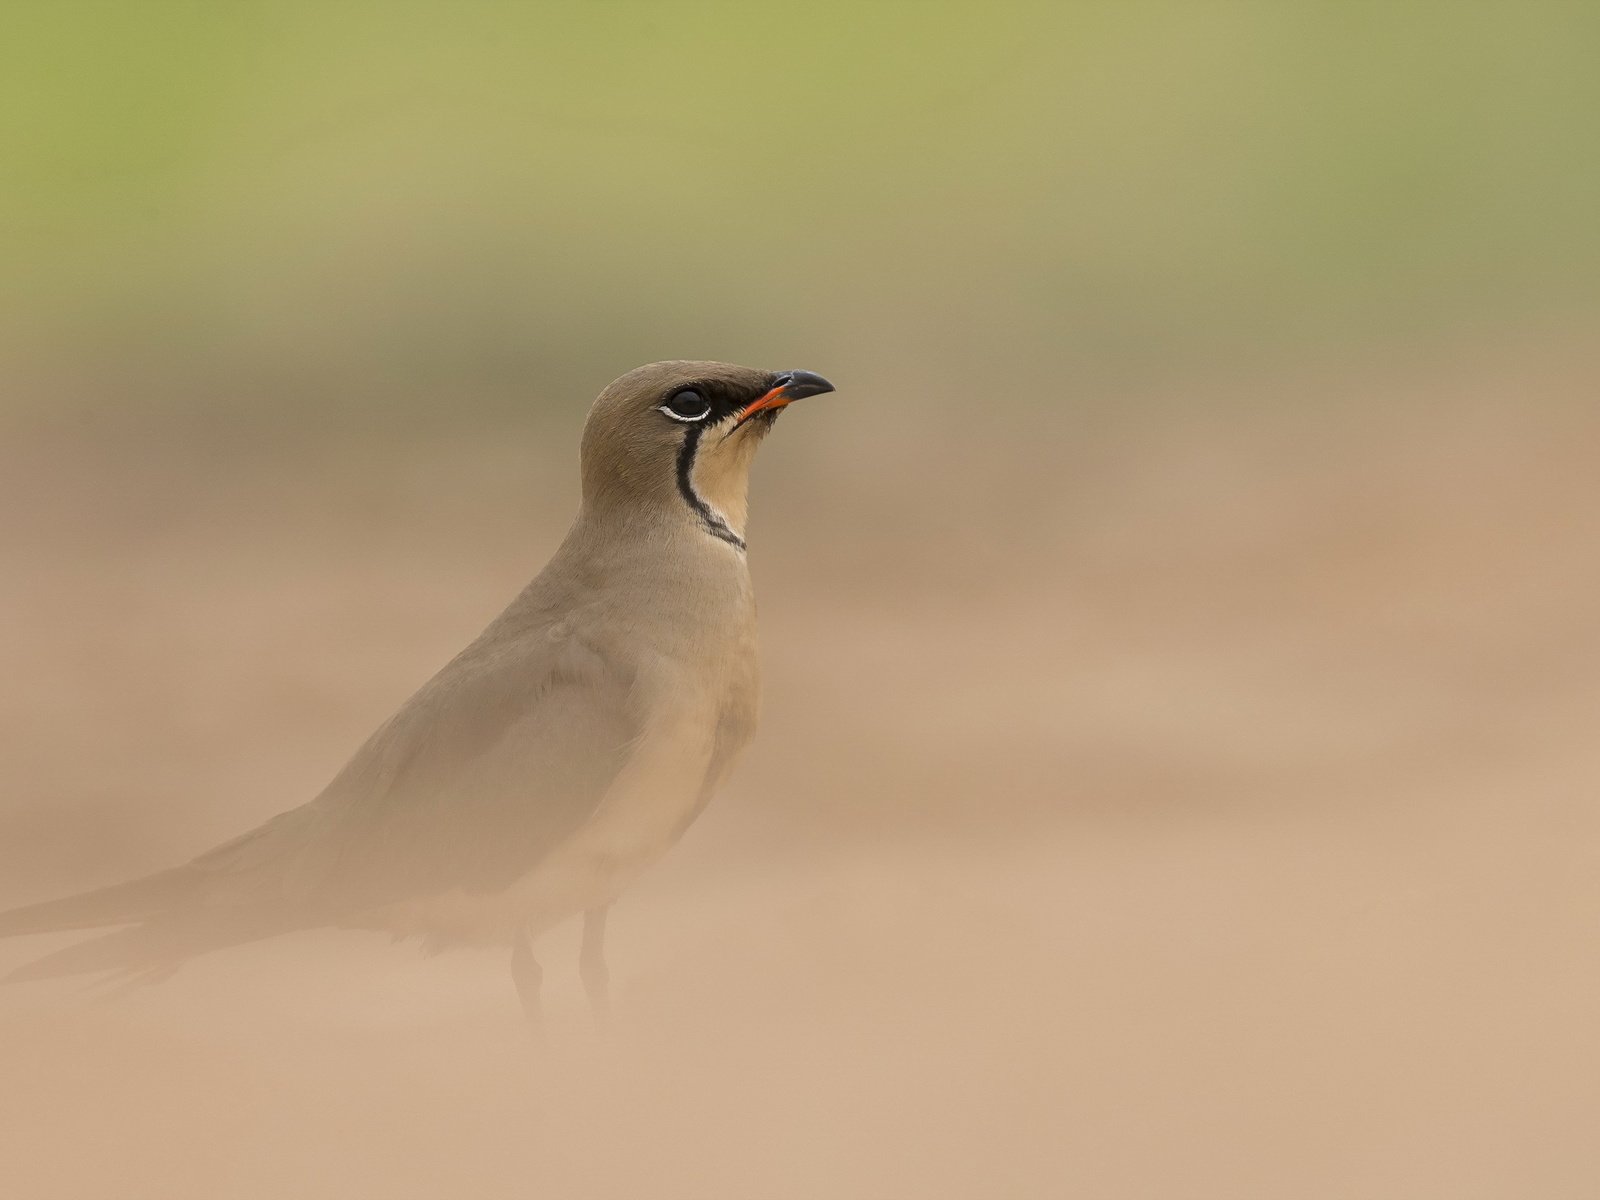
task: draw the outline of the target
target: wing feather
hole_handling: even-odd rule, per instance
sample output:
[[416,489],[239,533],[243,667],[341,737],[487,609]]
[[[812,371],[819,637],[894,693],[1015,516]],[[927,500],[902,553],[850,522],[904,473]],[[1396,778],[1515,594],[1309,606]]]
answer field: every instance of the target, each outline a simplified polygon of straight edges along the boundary
[[20,970],[18,979],[88,970],[154,968],[224,945],[314,925],[358,923],[361,913],[445,892],[491,893],[507,887],[585,823],[622,769],[642,726],[631,702],[633,670],[567,629],[522,630],[515,638],[480,639],[435,676],[371,737],[319,796],[159,877],[160,887],[140,887],[144,880],[92,893],[93,904],[73,898],[30,907],[28,920],[10,929],[0,913],[0,932],[139,923],[125,933],[99,939],[96,953],[62,951],[47,960],[53,970]]

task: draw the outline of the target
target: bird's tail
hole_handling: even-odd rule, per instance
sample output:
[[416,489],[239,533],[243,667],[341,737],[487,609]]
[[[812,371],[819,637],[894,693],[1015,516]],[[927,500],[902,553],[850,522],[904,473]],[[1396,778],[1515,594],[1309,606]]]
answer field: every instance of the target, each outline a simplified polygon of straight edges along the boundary
[[128,926],[62,948],[0,977],[0,982],[19,982],[94,972],[117,972],[134,977],[161,977],[189,957],[225,946],[269,936],[294,926],[294,921],[281,910],[266,906],[243,904],[216,906],[199,903],[204,873],[191,866],[172,869],[132,881],[0,913],[0,937],[112,926]]
[[143,923],[78,942],[22,965],[0,979],[5,984],[100,972],[113,972],[131,980],[146,981],[163,978],[188,959],[213,950],[276,935],[297,927],[298,923],[280,911],[260,907],[245,909],[191,909],[161,914]]
[[0,937],[115,926],[128,926],[61,949],[0,978],[3,983],[101,971],[112,971],[143,977],[168,973],[184,960],[195,955],[326,921],[314,919],[308,900],[292,898],[283,873],[294,868],[306,821],[316,821],[318,811],[309,805],[280,816],[200,856],[188,864],[123,883],[0,913]]
[[0,937],[91,928],[133,923],[181,904],[193,894],[197,882],[195,871],[189,867],[180,867],[123,883],[0,912]]

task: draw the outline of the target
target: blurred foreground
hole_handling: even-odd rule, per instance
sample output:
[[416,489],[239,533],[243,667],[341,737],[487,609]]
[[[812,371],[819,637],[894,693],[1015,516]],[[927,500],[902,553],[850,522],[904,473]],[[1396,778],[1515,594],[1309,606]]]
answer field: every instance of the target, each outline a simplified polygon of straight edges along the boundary
[[[854,388],[786,416],[758,464],[751,554],[762,594],[767,703],[763,730],[728,791],[611,921],[618,1022],[609,1039],[590,1032],[568,930],[544,941],[553,1045],[542,1059],[528,1047],[501,956],[463,952],[426,960],[372,936],[326,933],[253,945],[200,960],[163,985],[110,1002],[69,985],[0,991],[0,1194],[22,1197],[855,1196],[1582,1197],[1599,1177],[1600,973],[1593,930],[1600,905],[1600,472],[1600,364],[1580,339],[1557,336],[1417,363],[1239,381],[1113,404],[975,420],[959,397]],[[295,439],[182,426],[16,438],[0,449],[0,719],[0,904],[17,903],[167,865],[314,793],[368,731],[480,627],[543,561],[571,512],[579,398],[543,425]],[[58,943],[43,938],[0,945],[0,970]]]

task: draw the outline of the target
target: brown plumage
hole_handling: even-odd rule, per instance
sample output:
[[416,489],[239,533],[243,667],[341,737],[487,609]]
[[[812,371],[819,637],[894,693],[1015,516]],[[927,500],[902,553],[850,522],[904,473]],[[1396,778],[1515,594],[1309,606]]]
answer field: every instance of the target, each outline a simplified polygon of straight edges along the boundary
[[538,975],[526,939],[568,916],[586,913],[584,977],[598,1006],[605,998],[600,942],[605,910],[632,878],[676,841],[723,779],[755,727],[758,689],[753,598],[744,553],[747,475],[756,447],[784,404],[832,387],[809,372],[770,373],[714,362],[670,361],[637,368],[604,389],[590,413],[582,441],[582,503],[577,520],[548,565],[494,622],[374,733],[320,795],[180,867],[125,884],[0,913],[0,936],[119,925],[127,927],[68,947],[13,972],[12,981],[105,970],[161,976],[201,952],[290,931],[328,925],[388,930],[435,946],[461,942],[509,944],[524,1005],[536,1014]]

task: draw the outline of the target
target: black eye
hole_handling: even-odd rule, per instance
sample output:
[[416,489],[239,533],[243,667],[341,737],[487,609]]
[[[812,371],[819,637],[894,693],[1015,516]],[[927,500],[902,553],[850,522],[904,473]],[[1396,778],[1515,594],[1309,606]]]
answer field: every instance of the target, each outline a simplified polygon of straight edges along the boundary
[[703,420],[710,414],[711,406],[698,390],[686,388],[675,393],[660,407],[660,411],[675,420],[683,422],[697,422]]

